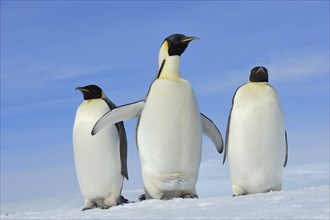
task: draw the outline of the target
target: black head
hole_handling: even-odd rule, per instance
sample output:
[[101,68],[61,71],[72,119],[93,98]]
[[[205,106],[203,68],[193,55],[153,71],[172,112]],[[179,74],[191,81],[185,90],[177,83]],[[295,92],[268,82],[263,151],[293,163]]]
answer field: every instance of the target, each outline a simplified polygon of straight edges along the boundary
[[268,71],[265,67],[261,66],[256,66],[258,67],[254,67],[251,71],[250,76],[250,82],[268,82]]
[[80,90],[83,94],[84,100],[97,99],[102,97],[102,93],[103,93],[101,88],[95,85],[87,85],[89,86],[82,87],[78,87],[74,90]]
[[169,56],[173,56],[176,55],[180,56],[185,50],[190,42],[195,39],[199,39],[195,37],[188,37],[182,34],[174,34],[172,35],[171,35],[164,40],[168,42],[168,52]]

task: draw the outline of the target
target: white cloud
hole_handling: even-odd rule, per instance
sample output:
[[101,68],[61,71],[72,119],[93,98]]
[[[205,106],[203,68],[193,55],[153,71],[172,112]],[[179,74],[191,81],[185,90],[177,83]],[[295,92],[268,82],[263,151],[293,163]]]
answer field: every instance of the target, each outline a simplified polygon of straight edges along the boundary
[[109,69],[114,68],[114,65],[108,64],[104,64],[102,65],[86,66],[82,65],[78,65],[60,69],[56,70],[58,71],[58,73],[54,73],[50,76],[45,79],[46,82],[49,82],[55,80],[63,80],[71,78],[79,77],[80,76],[87,75],[93,73],[104,71]]
[[54,64],[40,63],[31,64],[25,65],[21,67],[12,68],[3,73],[2,77],[5,83],[4,84],[6,88],[25,88],[31,86],[35,88],[40,86],[44,86],[55,81],[60,80],[64,80],[68,79],[82,76],[103,71],[113,68],[115,67],[111,64],[89,65],[80,65],[57,66]]
[[275,81],[280,81],[287,82],[299,79],[302,80],[306,80],[310,78],[326,74],[329,74],[329,51],[318,52],[314,53],[310,53],[306,51],[306,52],[289,53],[285,54],[279,54],[272,57],[270,62],[267,66],[270,76],[270,80]]
[[246,73],[248,71],[240,70],[242,71],[237,70],[237,71],[228,72],[224,73],[210,74],[210,77],[208,77],[209,81],[205,81],[197,84],[196,83],[197,89],[200,93],[211,94],[216,93],[220,93],[230,88],[234,88],[248,81],[248,77]]

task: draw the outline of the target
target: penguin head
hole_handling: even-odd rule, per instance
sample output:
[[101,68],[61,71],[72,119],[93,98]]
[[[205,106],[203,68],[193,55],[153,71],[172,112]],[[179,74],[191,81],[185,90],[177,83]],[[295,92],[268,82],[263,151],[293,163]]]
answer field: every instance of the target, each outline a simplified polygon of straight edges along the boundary
[[188,37],[182,34],[174,34],[167,37],[162,44],[159,53],[159,65],[169,56],[182,56],[180,55],[184,52],[188,45],[192,40],[198,39],[200,38],[194,37]]
[[177,55],[180,56],[185,50],[190,42],[195,39],[199,39],[195,37],[188,37],[182,34],[174,34],[169,36],[165,39],[163,45],[166,41],[167,42],[168,48],[168,55],[171,56]]
[[251,71],[249,80],[251,81],[249,82],[268,82],[268,71],[265,67],[261,66],[256,66],[258,67],[254,67]]
[[101,88],[96,85],[88,85],[83,87],[78,87],[74,90],[80,90],[83,94],[84,100],[88,100],[95,99],[104,98],[105,96]]

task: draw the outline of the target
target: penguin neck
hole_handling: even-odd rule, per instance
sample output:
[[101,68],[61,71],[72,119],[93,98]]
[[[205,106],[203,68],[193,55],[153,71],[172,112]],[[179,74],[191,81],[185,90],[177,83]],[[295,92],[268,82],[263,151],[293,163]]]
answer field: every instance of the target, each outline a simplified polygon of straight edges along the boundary
[[248,83],[256,85],[269,85],[269,83],[267,82],[254,82],[248,81]]
[[181,78],[180,71],[180,56],[174,55],[176,56],[168,56],[165,61],[164,65],[161,71],[159,78],[162,79],[173,79],[175,80]]

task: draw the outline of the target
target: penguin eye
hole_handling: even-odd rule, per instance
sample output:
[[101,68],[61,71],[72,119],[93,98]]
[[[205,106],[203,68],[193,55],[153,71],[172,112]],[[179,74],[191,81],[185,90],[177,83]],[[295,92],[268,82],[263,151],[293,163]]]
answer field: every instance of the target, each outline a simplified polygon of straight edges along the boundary
[[180,36],[176,39],[175,44],[180,44],[183,40],[184,38],[181,36]]

